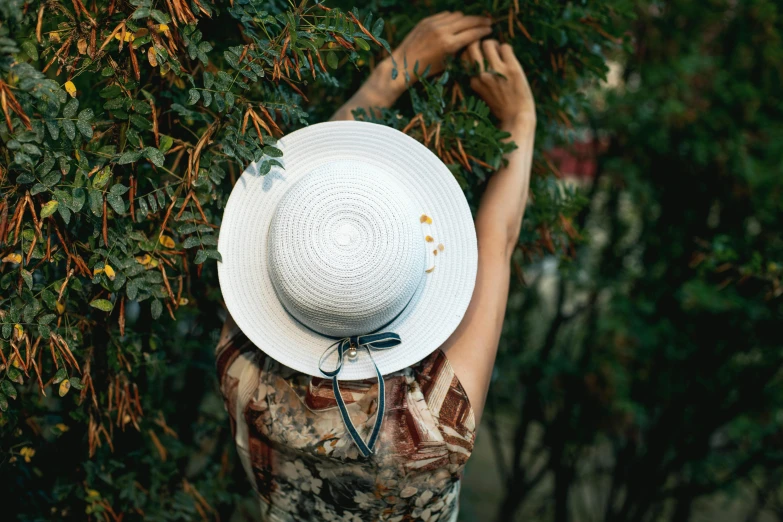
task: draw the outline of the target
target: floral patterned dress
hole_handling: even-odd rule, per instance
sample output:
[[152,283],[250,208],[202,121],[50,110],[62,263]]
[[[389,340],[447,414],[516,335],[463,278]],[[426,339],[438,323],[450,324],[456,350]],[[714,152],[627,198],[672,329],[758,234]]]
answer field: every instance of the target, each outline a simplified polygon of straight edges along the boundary
[[[222,391],[240,459],[260,500],[264,520],[278,522],[319,520],[361,522],[376,521],[456,521],[461,474],[473,447],[475,436],[475,417],[467,396],[440,348],[415,365],[385,376],[386,413],[374,455],[364,458],[346,430],[335,401],[330,380],[300,373],[280,364],[256,347],[237,329],[232,336],[217,346],[217,367]],[[351,418],[360,434],[365,438],[371,429],[377,408],[378,384],[375,379],[343,382],[340,387]]]

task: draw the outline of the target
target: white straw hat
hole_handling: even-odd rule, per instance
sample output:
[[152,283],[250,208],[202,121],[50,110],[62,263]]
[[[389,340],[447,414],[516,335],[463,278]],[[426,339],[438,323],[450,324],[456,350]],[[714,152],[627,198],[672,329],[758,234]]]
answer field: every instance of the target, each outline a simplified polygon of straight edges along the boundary
[[[220,285],[228,310],[244,334],[260,349],[284,365],[309,375],[324,376],[323,365],[337,369],[334,381],[364,379],[391,373],[416,363],[438,348],[458,326],[472,297],[477,267],[477,245],[473,219],[463,192],[447,167],[427,148],[404,133],[382,125],[353,121],[314,124],[289,134],[279,141],[284,169],[273,167],[267,175],[258,175],[255,162],[243,174],[232,191],[223,216],[218,248],[223,260],[218,264]],[[357,343],[365,347],[342,364],[342,338],[366,336]],[[374,331],[392,335],[372,338]]]

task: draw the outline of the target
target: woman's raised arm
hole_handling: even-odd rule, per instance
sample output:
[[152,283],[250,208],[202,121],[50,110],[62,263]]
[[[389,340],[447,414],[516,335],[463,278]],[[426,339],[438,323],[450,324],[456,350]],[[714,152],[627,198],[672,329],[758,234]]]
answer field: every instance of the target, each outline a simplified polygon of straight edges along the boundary
[[[508,44],[499,45],[494,39],[471,43],[466,52],[468,59],[481,65],[480,73],[471,81],[471,87],[483,98],[500,121],[501,128],[509,133],[518,147],[507,155],[508,163],[490,178],[480,204],[475,223],[477,234],[479,255],[477,281],[469,307],[459,327],[442,347],[471,401],[478,423],[483,409],[494,364],[507,302],[510,276],[510,259],[517,244],[528,195],[536,120],[534,100],[522,67]],[[491,72],[483,70],[485,59]]]

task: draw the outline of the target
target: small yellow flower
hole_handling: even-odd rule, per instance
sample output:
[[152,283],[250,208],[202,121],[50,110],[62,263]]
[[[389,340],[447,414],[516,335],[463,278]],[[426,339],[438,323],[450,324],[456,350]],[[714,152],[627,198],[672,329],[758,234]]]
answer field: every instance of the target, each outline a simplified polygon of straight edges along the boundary
[[427,235],[425,238],[425,241],[428,242],[433,242],[434,240],[435,239],[431,236]]
[[21,254],[17,253],[12,253],[2,258],[2,262],[7,263],[14,263],[18,264],[22,262],[22,258]]
[[59,423],[54,426],[59,430],[59,431],[64,433],[65,432],[69,431],[70,428],[66,425],[63,423]]
[[178,304],[181,306],[187,305],[189,301],[188,299],[183,297],[179,299]]
[[161,235],[159,239],[160,244],[167,248],[174,248],[175,244],[174,240],[170,237],[165,235]]
[[422,214],[420,218],[420,222],[423,223],[432,224],[432,220],[428,215],[424,214]]
[[67,92],[72,98],[76,96],[76,89],[75,84],[71,81],[67,81],[64,86],[64,87]]
[[157,28],[157,31],[160,33],[168,33],[169,29],[168,25],[166,24],[159,24]]
[[24,459],[27,463],[31,462],[31,458],[35,455],[35,450],[32,448],[28,447],[24,447],[20,450],[20,454]]

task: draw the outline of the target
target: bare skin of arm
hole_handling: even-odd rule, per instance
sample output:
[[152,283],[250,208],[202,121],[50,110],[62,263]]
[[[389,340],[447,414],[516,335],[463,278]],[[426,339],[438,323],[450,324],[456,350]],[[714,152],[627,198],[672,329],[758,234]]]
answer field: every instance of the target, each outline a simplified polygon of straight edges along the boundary
[[[518,147],[507,155],[508,164],[490,177],[475,220],[479,252],[477,280],[471,301],[462,322],[442,347],[461,382],[472,404],[478,424],[482,415],[495,360],[507,303],[510,278],[510,260],[517,244],[528,195],[536,120],[533,96],[522,68],[508,43],[501,45],[493,39],[470,44],[466,52],[466,59],[480,64],[482,72],[471,81],[471,86],[485,101],[500,121],[501,129],[507,131]],[[505,78],[483,70],[485,59],[491,70],[501,73]]]

